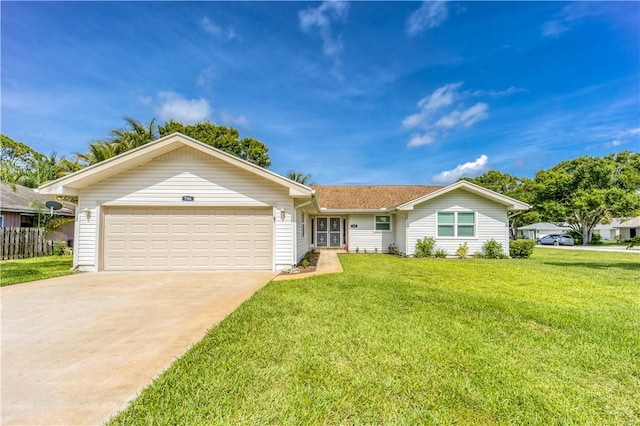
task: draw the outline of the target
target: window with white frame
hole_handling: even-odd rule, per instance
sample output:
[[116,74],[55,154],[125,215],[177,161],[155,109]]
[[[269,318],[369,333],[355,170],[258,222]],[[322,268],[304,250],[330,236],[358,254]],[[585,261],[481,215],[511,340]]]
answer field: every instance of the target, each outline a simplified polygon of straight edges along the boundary
[[305,235],[305,213],[304,211],[300,211],[301,229],[301,236],[304,237]]
[[456,237],[460,238],[476,236],[475,212],[438,212],[437,217],[437,233],[438,237]]
[[375,216],[375,230],[378,231],[390,231],[391,229],[391,217],[387,215],[388,216]]
[[0,215],[0,227],[4,227],[4,215]]

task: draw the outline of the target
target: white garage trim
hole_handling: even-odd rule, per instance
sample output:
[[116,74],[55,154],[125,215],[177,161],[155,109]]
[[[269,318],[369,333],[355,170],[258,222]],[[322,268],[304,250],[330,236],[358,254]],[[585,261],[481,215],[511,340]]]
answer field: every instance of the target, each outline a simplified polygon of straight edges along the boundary
[[104,207],[102,237],[102,269],[108,270],[274,270],[273,248],[274,222],[271,208],[167,207]]

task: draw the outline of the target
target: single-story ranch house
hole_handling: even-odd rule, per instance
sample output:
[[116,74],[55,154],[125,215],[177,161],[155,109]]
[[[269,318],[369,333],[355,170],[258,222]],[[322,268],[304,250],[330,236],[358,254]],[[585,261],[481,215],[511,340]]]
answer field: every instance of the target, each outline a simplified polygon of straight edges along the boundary
[[508,255],[509,237],[507,210],[527,210],[529,205],[464,181],[447,186],[306,186],[178,133],[174,133],[150,143],[41,186],[38,192],[49,195],[78,196],[74,266],[81,271],[119,270],[281,270],[293,266],[312,248],[341,248],[351,251],[387,252],[390,244],[395,244],[399,252],[410,256],[414,253],[416,241],[426,236],[435,237],[438,247],[453,255],[460,244],[467,242],[471,253],[480,250],[485,241],[493,238],[502,244]]

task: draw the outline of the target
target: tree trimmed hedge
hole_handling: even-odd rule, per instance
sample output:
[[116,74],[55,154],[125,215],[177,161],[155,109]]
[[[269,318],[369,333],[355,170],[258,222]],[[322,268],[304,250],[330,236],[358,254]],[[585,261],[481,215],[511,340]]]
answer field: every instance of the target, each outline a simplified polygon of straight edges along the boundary
[[515,258],[529,258],[532,253],[535,246],[535,241],[530,239],[518,239],[520,240],[510,241],[510,257]]

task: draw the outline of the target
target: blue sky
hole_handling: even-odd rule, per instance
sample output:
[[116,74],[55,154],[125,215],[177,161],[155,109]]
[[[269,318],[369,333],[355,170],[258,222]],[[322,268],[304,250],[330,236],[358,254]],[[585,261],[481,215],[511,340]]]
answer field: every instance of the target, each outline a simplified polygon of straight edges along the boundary
[[640,2],[165,2],[1,2],[2,27],[1,132],[42,152],[70,155],[84,151],[90,142],[107,137],[110,129],[124,127],[124,115],[148,122],[155,116],[160,123],[172,118],[186,123],[206,120],[239,128],[242,136],[252,136],[268,144],[273,171],[283,174],[292,169],[312,174],[318,184],[444,184],[491,169],[528,177],[563,160],[585,155],[599,156],[624,150],[640,151]]

